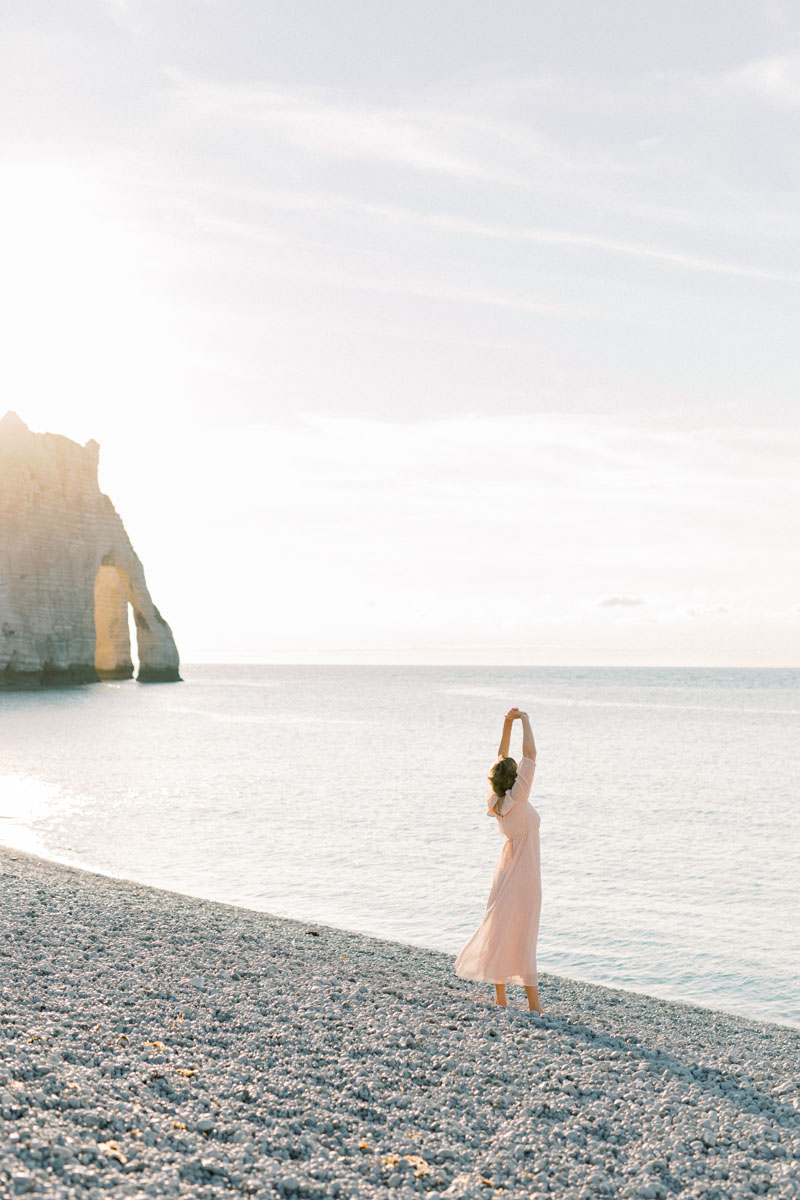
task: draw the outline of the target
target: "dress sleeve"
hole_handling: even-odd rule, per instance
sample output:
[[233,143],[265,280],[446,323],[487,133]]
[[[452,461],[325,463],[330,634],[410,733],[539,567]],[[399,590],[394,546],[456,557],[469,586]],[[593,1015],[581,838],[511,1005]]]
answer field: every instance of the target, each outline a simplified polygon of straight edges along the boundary
[[536,763],[535,759],[523,756],[519,761],[515,783],[507,794],[503,807],[503,816],[507,813],[515,803],[526,801],[529,796],[534,775]]
[[[523,756],[519,761],[515,783],[511,789],[505,795],[500,805],[499,815],[505,816],[517,802],[524,802],[529,796],[535,770],[536,760]],[[494,805],[497,798],[492,792],[489,797],[487,803],[487,816],[495,816]]]
[[487,816],[491,817],[495,816],[495,804],[500,802],[500,811],[502,811],[502,803],[494,792],[491,792],[487,799]]

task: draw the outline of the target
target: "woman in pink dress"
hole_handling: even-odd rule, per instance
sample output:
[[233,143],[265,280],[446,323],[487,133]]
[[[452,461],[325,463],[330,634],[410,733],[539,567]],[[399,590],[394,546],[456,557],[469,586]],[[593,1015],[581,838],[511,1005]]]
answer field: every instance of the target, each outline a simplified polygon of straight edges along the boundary
[[[536,951],[541,904],[539,833],[540,816],[528,799],[536,764],[536,748],[528,714],[512,707],[505,718],[497,759],[488,776],[492,787],[487,815],[496,819],[505,840],[481,923],[456,958],[455,971],[462,978],[495,983],[497,1005],[506,1007],[506,983],[522,984],[526,992],[530,1010],[540,1013]],[[523,733],[522,754],[519,765],[508,755],[513,720],[521,720]]]

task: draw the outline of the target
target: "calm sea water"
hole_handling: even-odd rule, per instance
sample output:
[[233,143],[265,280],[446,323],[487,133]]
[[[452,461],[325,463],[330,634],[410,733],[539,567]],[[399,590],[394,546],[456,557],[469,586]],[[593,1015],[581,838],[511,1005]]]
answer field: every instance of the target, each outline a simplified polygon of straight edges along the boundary
[[504,711],[513,703],[530,712],[539,751],[532,800],[540,812],[544,896],[539,947],[539,969],[800,1026],[800,670],[425,667],[187,666],[183,684],[146,687],[128,681],[53,692],[0,694],[0,840],[63,862],[195,895],[456,953],[481,917],[501,843],[495,822],[485,818],[486,772],[496,753]]

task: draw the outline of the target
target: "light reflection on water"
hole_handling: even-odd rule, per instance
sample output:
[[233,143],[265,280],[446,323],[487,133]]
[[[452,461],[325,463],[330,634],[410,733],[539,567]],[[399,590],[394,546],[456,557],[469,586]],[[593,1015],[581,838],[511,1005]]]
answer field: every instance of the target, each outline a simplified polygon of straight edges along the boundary
[[533,800],[542,815],[543,906],[539,955],[542,969],[800,1025],[798,876],[800,749],[795,733],[800,700],[798,671],[440,667],[205,667],[185,668],[185,684],[146,687],[130,682],[53,692],[0,694],[0,840],[53,858],[165,888],[455,952],[480,918],[501,844],[495,825],[485,817],[486,772],[496,752],[504,710],[512,703],[531,711],[539,753]]

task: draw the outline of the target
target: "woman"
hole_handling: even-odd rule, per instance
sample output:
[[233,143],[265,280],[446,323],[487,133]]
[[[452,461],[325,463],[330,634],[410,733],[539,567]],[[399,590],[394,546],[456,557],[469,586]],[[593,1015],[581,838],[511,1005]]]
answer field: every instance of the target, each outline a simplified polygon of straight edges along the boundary
[[[540,816],[528,799],[535,769],[536,749],[528,714],[512,707],[506,715],[497,759],[488,776],[492,788],[487,815],[495,817],[506,840],[499,860],[481,924],[460,952],[455,963],[456,974],[465,979],[494,982],[497,1006],[506,1007],[506,983],[520,983],[525,989],[530,1010],[540,1014],[536,952],[541,902],[539,835]],[[519,765],[508,756],[513,720],[521,720],[523,732],[522,755]]]

